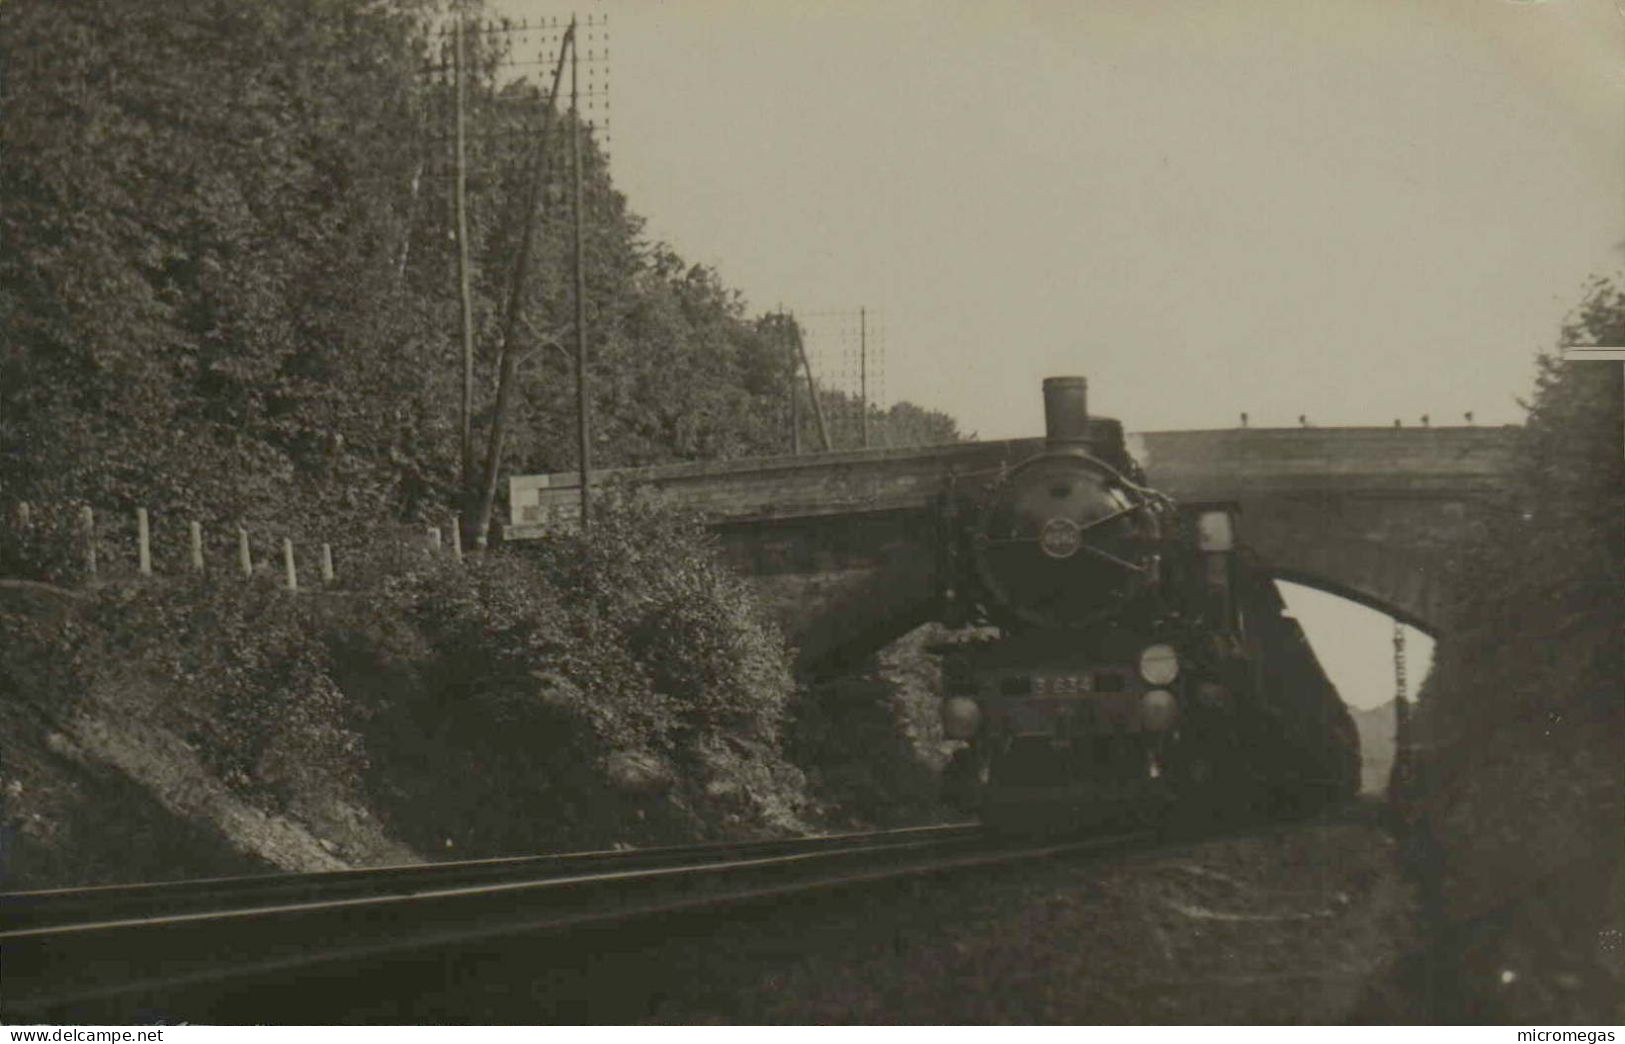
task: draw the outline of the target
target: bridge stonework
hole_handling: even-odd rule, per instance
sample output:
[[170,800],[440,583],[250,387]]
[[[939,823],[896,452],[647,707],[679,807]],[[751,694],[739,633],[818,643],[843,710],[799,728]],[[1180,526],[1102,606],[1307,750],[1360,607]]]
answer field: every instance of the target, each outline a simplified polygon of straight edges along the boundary
[[[942,598],[941,505],[948,490],[971,496],[1044,447],[1039,438],[610,471],[594,477],[594,484],[629,485],[709,518],[726,561],[749,578],[799,650],[800,667],[813,670],[849,663],[935,616]],[[1430,632],[1439,630],[1445,596],[1444,554],[1472,522],[1472,504],[1498,490],[1516,428],[1417,428],[1244,429],[1142,433],[1128,438],[1152,485],[1183,501],[1233,500],[1242,506],[1241,537],[1278,577],[1339,594]],[[512,477],[507,539],[533,538],[577,520],[579,488],[573,474]]]
[[1445,600],[1445,557],[1471,526],[1474,504],[1500,489],[1516,428],[1457,427],[1422,429],[1340,428],[1147,433],[1130,440],[1153,485],[1183,500],[1226,499],[1241,503],[1241,535],[1277,577],[1341,595],[1434,634],[1441,627]]

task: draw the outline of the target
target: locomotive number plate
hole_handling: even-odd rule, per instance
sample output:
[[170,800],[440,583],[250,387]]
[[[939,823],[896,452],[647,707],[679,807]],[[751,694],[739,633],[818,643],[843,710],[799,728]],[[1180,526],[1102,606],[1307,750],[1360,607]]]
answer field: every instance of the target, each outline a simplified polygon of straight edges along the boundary
[[1092,691],[1090,675],[1085,673],[1073,674],[1034,675],[1033,680],[1033,696],[1071,696],[1088,694]]

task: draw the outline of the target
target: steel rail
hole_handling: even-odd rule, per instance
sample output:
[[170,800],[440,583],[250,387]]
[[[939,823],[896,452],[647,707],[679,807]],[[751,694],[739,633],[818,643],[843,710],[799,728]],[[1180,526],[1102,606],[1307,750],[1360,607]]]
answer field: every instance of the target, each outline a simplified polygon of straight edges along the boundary
[[[1153,836],[1145,832],[1062,842],[997,845],[984,835],[917,836],[910,840],[719,860],[679,866],[632,868],[396,893],[0,932],[0,949],[6,956],[6,1016],[134,995],[167,994],[234,980],[264,979],[320,965],[346,964],[408,951],[443,950],[499,937],[719,909],[811,892],[1073,854],[1118,851]],[[132,967],[158,968],[143,975]]]
[[479,896],[492,897],[502,893],[628,881],[648,882],[679,875],[709,874],[772,866],[787,866],[800,862],[938,846],[936,842],[925,840],[910,843],[877,845],[870,848],[838,848],[687,865],[621,870],[601,870],[589,873],[453,886],[436,886],[421,890],[204,910],[100,921],[73,922],[35,927],[0,930],[0,945],[26,939],[55,937],[82,932],[164,928],[192,922],[220,922],[236,919],[341,911],[346,908],[376,908],[394,904]]
[[87,920],[107,920],[212,909],[222,906],[267,905],[281,898],[291,902],[456,885],[647,866],[662,867],[804,851],[831,851],[848,847],[906,843],[923,838],[946,840],[976,836],[982,829],[975,823],[951,824],[740,842],[718,842],[634,849],[611,849],[281,874],[267,874],[17,891],[0,893],[0,932]]

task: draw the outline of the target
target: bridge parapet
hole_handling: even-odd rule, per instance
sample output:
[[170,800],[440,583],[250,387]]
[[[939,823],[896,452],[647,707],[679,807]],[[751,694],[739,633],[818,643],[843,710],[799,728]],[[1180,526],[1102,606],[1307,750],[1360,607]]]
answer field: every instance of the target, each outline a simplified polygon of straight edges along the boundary
[[[1150,432],[1128,438],[1152,485],[1181,500],[1230,500],[1241,504],[1243,539],[1278,576],[1343,595],[1433,632],[1441,625],[1446,583],[1442,551],[1461,539],[1471,520],[1470,504],[1499,488],[1518,428],[1317,428]],[[593,485],[636,487],[712,520],[726,558],[755,584],[799,648],[803,667],[862,654],[930,617],[940,588],[933,504],[948,489],[970,496],[1043,448],[1042,438],[748,460],[693,463],[601,472]],[[578,519],[579,489],[574,473],[511,478],[509,540],[532,539]]]
[[1514,427],[1233,429],[1153,432],[1130,436],[1130,447],[1155,486],[1177,497],[1196,498],[1210,491],[1335,489],[1345,494],[1357,491],[1395,493],[1409,490],[1430,495],[1481,494],[1499,486],[1516,431]]
[[[1129,446],[1155,487],[1183,499],[1239,499],[1242,493],[1323,491],[1454,496],[1487,492],[1498,485],[1516,428],[1461,427],[1418,429],[1361,428],[1243,429],[1149,432],[1129,436]],[[693,510],[721,524],[923,509],[954,480],[964,490],[986,482],[1043,448],[1042,438],[963,443],[921,448],[867,450],[803,456],[688,463],[606,471],[594,475],[594,485],[633,487],[649,491],[672,505]],[[509,540],[539,537],[549,524],[574,523],[579,515],[579,483],[575,472],[511,477]]]
[[[719,523],[770,521],[924,509],[952,477],[984,482],[1039,451],[1042,438],[964,443],[933,447],[867,450],[801,456],[690,463],[607,471],[593,475],[594,487],[628,487],[647,491],[668,504],[697,512]],[[510,482],[510,523],[505,532],[506,539],[525,539],[542,534],[548,524],[573,523],[579,518],[579,482],[575,473],[511,477]]]

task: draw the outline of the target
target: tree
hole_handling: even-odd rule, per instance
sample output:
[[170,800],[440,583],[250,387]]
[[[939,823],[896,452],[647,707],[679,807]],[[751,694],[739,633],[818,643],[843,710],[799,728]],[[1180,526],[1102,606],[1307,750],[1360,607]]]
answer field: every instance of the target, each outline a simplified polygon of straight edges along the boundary
[[323,0],[281,3],[174,0],[142,5],[22,0],[0,14],[8,137],[0,162],[0,214],[8,247],[0,264],[3,478],[8,491],[40,501],[83,498],[108,508],[152,503],[197,517],[286,519],[293,510],[360,515],[413,479],[395,464],[423,421],[410,410],[412,367],[400,364],[424,345],[418,311],[394,278],[405,215],[400,191],[410,182],[412,113],[401,88],[420,60],[422,26],[411,6]]
[[[0,152],[0,486],[6,498],[68,508],[80,501],[124,519],[137,504],[151,508],[160,527],[196,518],[220,534],[239,521],[294,537],[350,541],[381,520],[441,520],[470,501],[460,465],[461,325],[451,230],[449,33],[437,0],[170,0],[112,5],[89,0],[19,0],[0,8],[5,140]],[[596,467],[779,453],[787,447],[786,359],[771,320],[753,318],[715,270],[689,264],[665,244],[649,243],[589,133],[585,143],[585,278]],[[564,470],[575,465],[573,361],[565,352],[574,292],[570,261],[567,133],[541,141],[544,89],[534,82],[505,79],[503,33],[469,34],[467,90],[470,295],[476,346],[475,445],[486,444],[503,344],[512,340],[518,361],[505,471]],[[904,407],[895,428],[907,442],[953,437],[952,421]],[[532,227],[532,263],[509,335],[510,294],[525,227]],[[529,203],[533,175],[541,176],[538,206]]]
[[[1568,362],[1543,354],[1527,416],[1506,475],[1506,493],[1453,564],[1453,605],[1419,704],[1418,720],[1426,737],[1417,792],[1405,795],[1416,814],[1413,836],[1435,846],[1420,863],[1426,896],[1448,922],[1474,922],[1473,960],[1511,961],[1494,953],[1500,947],[1531,969],[1547,969],[1512,992],[1465,965],[1461,970],[1466,1010],[1437,1013],[1447,1022],[1473,1017],[1514,1023],[1539,1015],[1598,1022],[1617,1016],[1619,992],[1602,952],[1570,941],[1598,938],[1617,900],[1618,834],[1625,754],[1625,675],[1621,639],[1625,634],[1625,527],[1625,397],[1617,364]],[[1616,282],[1596,281],[1563,332],[1563,344],[1620,344],[1625,336],[1625,290]],[[1589,984],[1582,990],[1551,982],[1553,974]],[[1503,929],[1517,936],[1504,944],[1495,937]]]

